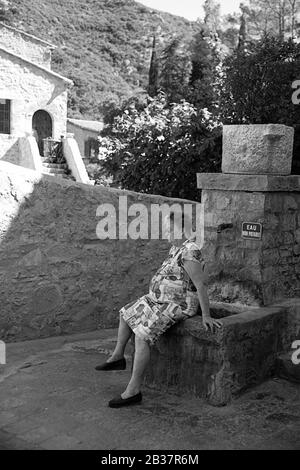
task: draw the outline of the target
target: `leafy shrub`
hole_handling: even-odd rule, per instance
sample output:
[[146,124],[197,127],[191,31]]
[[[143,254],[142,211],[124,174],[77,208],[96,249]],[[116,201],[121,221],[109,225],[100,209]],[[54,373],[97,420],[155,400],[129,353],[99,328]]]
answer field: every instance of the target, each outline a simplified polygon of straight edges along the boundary
[[196,177],[196,172],[219,171],[221,162],[221,130],[218,122],[214,120],[208,110],[198,110],[191,104],[183,100],[179,103],[168,105],[165,94],[160,94],[157,98],[149,99],[149,103],[142,111],[137,110],[133,102],[121,115],[115,117],[112,125],[106,129],[106,135],[100,136],[100,144],[99,155],[102,160],[102,167],[108,176],[113,176],[114,182],[123,188],[137,191],[196,200],[200,200],[200,191],[197,190]]
[[224,123],[235,124],[252,123],[250,124],[280,123],[288,125],[300,124],[300,108],[292,104],[292,82],[300,77],[300,45],[290,40],[285,41],[272,37],[266,37],[257,42],[250,43],[245,50],[235,52],[224,61],[223,74],[219,84],[219,95],[221,118]]

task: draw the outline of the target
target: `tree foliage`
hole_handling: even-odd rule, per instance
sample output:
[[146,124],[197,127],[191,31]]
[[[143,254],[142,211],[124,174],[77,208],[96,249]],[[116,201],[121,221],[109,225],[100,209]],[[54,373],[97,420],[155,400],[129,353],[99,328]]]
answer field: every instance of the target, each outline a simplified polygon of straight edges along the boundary
[[203,8],[204,10],[204,22],[210,32],[217,33],[220,31],[221,27],[221,6],[219,2],[215,0],[205,0]]
[[149,72],[149,76],[148,93],[150,97],[156,96],[158,92],[159,71],[159,67],[156,48],[156,34],[155,36],[154,34],[153,41],[151,60]]
[[163,51],[160,57],[159,66],[160,70],[159,77],[159,89],[165,93],[170,103],[174,103],[179,102],[183,99],[189,102],[198,108],[211,108],[214,102],[214,83],[216,82],[222,55],[219,41],[217,35],[211,33],[204,27],[200,27],[198,31],[188,41],[178,36],[173,39]]
[[[101,140],[102,167],[108,176],[113,176],[115,184],[123,188],[169,196],[199,200],[199,193],[196,188],[195,176],[197,172],[213,172],[220,171],[221,155],[221,123],[230,124],[253,124],[276,123],[295,126],[296,130],[300,129],[300,108],[292,103],[292,82],[300,77],[300,45],[294,42],[266,36],[259,41],[249,42],[226,58],[214,83],[209,65],[212,63],[210,46],[201,50],[198,70],[191,61],[190,80],[181,88],[178,77],[166,84],[171,87],[171,95],[162,92],[156,98],[144,101],[133,100],[117,114]],[[194,99],[193,95],[195,84],[215,95],[215,101],[211,107],[213,114],[203,107],[203,101]],[[295,143],[295,155],[299,151],[300,145],[299,132],[297,132]],[[173,58],[177,51],[178,43],[173,43],[171,50]],[[175,78],[176,61],[180,71],[179,55],[173,63]],[[175,97],[178,92],[177,101],[170,102],[170,96]],[[194,51],[199,51],[199,47],[195,47]],[[205,75],[212,80],[205,80]],[[184,97],[179,99],[184,90]],[[206,99],[206,103],[212,102]]]
[[300,0],[249,0],[248,2],[242,5],[243,11],[246,16],[249,27],[250,38],[260,38],[266,35],[270,35],[282,39],[294,38],[298,28],[297,17],[300,11]]
[[175,36],[172,40],[163,50],[160,56],[159,65],[159,89],[165,93],[170,103],[171,102],[178,102],[186,96],[189,79],[191,70],[190,55],[187,44],[184,41],[182,36]]
[[297,39],[300,33],[300,25],[299,21],[300,11],[300,0],[247,0],[240,4],[240,12],[227,15],[222,18],[219,34],[222,41],[232,53],[238,46],[242,48],[247,41],[259,40],[267,36],[271,36],[282,40]]
[[196,183],[196,172],[220,171],[221,153],[221,131],[219,123],[211,113],[215,99],[214,90],[220,58],[215,35],[209,34],[207,29],[199,28],[198,32],[189,41],[177,35],[163,50],[158,59],[159,70],[158,95],[152,98],[145,96],[129,100],[122,108],[110,114],[109,124],[100,139],[100,149],[101,167],[108,177],[113,177],[114,184],[126,189],[199,200],[200,196]]
[[8,23],[8,24],[13,23],[14,19],[14,17],[18,12],[18,10],[12,1],[4,0],[0,0],[0,21]]
[[178,197],[199,200],[201,193],[197,190],[196,177],[196,172],[215,171],[220,168],[221,131],[218,124],[207,111],[199,110],[189,103],[183,100],[179,103],[169,105],[165,95],[161,94],[150,101],[141,113],[133,105],[121,115],[115,118],[113,126],[100,139],[100,151],[102,159],[102,167],[108,176],[113,175],[115,184],[127,189],[173,197]]
[[300,106],[295,105],[292,101],[292,83],[300,78],[300,44],[296,43],[291,40],[285,41],[279,38],[267,36],[257,42],[249,43],[245,50],[237,50],[225,60],[222,76],[219,83],[220,113],[219,118],[226,124],[265,124],[270,123],[290,125],[295,128],[293,167],[293,173],[299,174],[300,168]]
[[147,90],[153,35],[160,26],[161,30],[158,47],[164,47],[174,34],[186,35],[199,27],[185,19],[163,12],[159,14],[137,2],[132,0],[13,0],[13,4],[18,8],[19,13],[16,17],[19,27],[28,32],[59,46],[52,54],[53,70],[72,79],[75,84],[69,95],[69,116],[74,118],[101,119],[110,108],[120,107],[131,96]]
[[270,123],[280,123],[288,125],[300,124],[300,109],[292,103],[292,82],[300,77],[300,45],[291,40],[286,41],[273,37],[265,37],[259,41],[250,43],[245,50],[237,50],[224,61],[222,78],[219,83],[221,118],[224,123],[238,124],[249,123],[255,124]]
[[191,45],[191,71],[188,92],[186,96],[186,99],[198,108],[207,108],[211,110],[215,102],[215,85],[219,75],[222,61],[222,48],[217,34],[209,34],[204,28],[194,35]]

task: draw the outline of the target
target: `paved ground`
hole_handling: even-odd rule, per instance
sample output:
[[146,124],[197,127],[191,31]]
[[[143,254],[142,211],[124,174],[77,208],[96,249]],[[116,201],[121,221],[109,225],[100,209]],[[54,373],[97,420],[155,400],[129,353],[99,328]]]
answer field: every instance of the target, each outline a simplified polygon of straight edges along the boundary
[[107,407],[108,400],[123,390],[130,374],[130,363],[127,371],[104,373],[96,372],[93,367],[103,361],[114,345],[115,330],[99,332],[7,345],[7,366],[0,366],[0,449],[92,449],[105,450],[124,449],[168,450],[235,449],[300,449],[300,386],[281,380],[274,379],[250,391],[229,406],[220,408],[209,406],[201,400],[162,394],[151,389],[144,389],[144,402],[136,407],[115,410]]

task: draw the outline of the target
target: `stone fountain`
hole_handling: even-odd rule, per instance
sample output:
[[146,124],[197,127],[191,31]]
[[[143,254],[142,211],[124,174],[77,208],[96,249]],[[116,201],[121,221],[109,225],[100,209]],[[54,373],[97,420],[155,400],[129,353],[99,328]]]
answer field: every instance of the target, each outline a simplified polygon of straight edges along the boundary
[[[205,214],[205,241],[204,252],[210,261],[211,289],[212,298],[227,302],[237,302],[250,305],[269,305],[278,299],[300,296],[300,176],[291,175],[293,144],[293,128],[280,125],[244,125],[240,126],[224,126],[222,174],[198,174],[198,186],[202,191]],[[231,223],[230,228],[217,232],[216,227]]]
[[214,334],[204,331],[200,317],[195,317],[175,326],[161,338],[151,352],[151,363],[145,380],[148,385],[164,390],[186,393],[205,398],[214,405],[224,405],[243,391],[276,374],[298,380],[300,376],[300,366],[294,367],[291,361],[292,342],[300,338],[300,176],[291,175],[294,130],[286,125],[249,125],[223,126],[223,145],[222,173],[198,174],[198,188],[202,190],[202,203],[204,207],[204,243],[202,249],[207,265],[210,298],[212,302],[212,315],[223,320],[223,328]]

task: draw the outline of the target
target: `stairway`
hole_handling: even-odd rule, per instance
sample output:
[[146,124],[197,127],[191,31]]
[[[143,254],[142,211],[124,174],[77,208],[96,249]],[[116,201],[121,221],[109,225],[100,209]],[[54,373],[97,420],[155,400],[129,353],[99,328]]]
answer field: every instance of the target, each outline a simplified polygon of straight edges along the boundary
[[74,180],[75,182],[75,178],[72,176],[65,159],[61,160],[61,163],[53,163],[52,161],[53,159],[49,157],[41,157],[43,168],[43,174],[45,174],[63,178],[68,179]]

